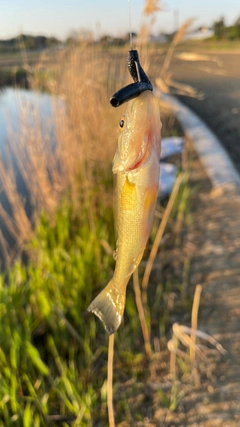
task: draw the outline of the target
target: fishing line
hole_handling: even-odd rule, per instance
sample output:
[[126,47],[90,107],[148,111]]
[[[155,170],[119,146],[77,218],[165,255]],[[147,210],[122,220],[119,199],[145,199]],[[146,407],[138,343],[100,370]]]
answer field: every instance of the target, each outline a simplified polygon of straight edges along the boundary
[[132,42],[132,31],[131,16],[131,9],[130,0],[128,0],[129,17],[129,28],[130,44],[130,49],[134,48],[133,47]]
[[122,88],[112,95],[110,102],[113,107],[117,107],[128,101],[137,97],[146,90],[153,91],[153,87],[148,77],[144,71],[141,65],[139,60],[138,51],[133,49],[132,44],[132,36],[130,0],[128,0],[129,17],[130,35],[130,49],[127,55],[127,64],[128,70],[134,82]]

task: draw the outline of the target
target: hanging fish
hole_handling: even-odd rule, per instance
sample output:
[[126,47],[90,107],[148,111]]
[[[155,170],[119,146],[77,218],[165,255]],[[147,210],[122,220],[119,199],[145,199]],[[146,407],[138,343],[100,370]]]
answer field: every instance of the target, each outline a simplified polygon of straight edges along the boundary
[[[124,311],[127,285],[132,274],[138,266],[142,258],[151,229],[154,216],[156,202],[158,194],[160,166],[161,124],[159,106],[159,101],[150,90],[144,90],[133,99],[133,90],[131,85],[131,97],[125,114],[120,121],[120,134],[118,140],[118,147],[113,162],[113,173],[117,175],[117,229],[118,237],[116,253],[116,264],[113,277],[100,294],[93,301],[87,309],[99,317],[109,335],[117,330],[121,322]],[[126,90],[123,95],[126,99]]]

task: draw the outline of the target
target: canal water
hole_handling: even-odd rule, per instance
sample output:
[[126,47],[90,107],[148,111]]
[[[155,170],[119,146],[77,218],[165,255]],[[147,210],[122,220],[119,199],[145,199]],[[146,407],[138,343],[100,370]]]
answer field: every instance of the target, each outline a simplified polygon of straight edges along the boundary
[[[54,105],[52,96],[45,93],[39,93],[28,90],[9,87],[0,89],[0,155],[6,165],[9,160],[9,152],[14,167],[18,191],[25,201],[25,206],[27,214],[31,217],[31,206],[26,187],[17,166],[17,159],[28,140],[27,134],[31,132],[33,136],[36,132],[34,128],[38,126],[38,132],[40,132],[45,144],[54,147],[57,141],[56,133],[54,123]],[[11,215],[11,208],[0,177],[0,203],[5,210]],[[11,247],[15,244],[14,240],[8,232],[0,218],[0,228],[1,232]],[[0,247],[0,268],[3,263],[3,255]]]
[[51,95],[44,93],[37,93],[30,90],[9,88],[0,89],[0,151],[2,152],[4,147],[9,144],[11,145],[11,135],[19,133],[20,135],[23,117],[26,117],[28,125],[32,125],[33,116],[37,113],[42,125],[42,132],[46,132],[46,137],[50,133],[51,138],[54,138],[53,104]]

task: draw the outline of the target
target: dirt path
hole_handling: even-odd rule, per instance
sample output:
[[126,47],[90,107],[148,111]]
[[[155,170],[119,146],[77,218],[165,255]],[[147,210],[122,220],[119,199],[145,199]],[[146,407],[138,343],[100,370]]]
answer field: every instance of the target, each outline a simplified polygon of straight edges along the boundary
[[191,62],[187,61],[176,61],[174,65],[174,76],[177,80],[191,85],[204,93],[204,99],[200,100],[188,97],[179,97],[183,102],[200,116],[219,138],[239,172],[240,170],[240,98],[240,86],[239,69],[240,57],[239,53],[231,54],[225,54],[220,53],[216,56],[221,64],[219,66],[216,62],[208,61],[204,63],[200,61]]
[[231,185],[213,190],[197,158],[193,163],[192,183],[201,188],[195,195],[192,200],[193,230],[189,238],[194,249],[191,272],[191,287],[195,288],[196,284],[201,283],[203,288],[199,318],[199,329],[209,334],[219,341],[227,351],[226,355],[217,357],[211,366],[211,373],[209,377],[206,367],[206,381],[197,389],[183,400],[178,412],[168,419],[167,426],[208,427],[240,427],[240,190]]
[[[200,116],[221,141],[238,170],[240,172],[240,75],[239,71],[240,63],[240,56],[238,51],[226,54],[220,51],[218,53],[208,52],[204,52],[209,58],[208,62],[199,60],[193,61],[182,60],[177,57],[178,51],[171,63],[170,69],[173,80],[192,86],[204,94],[204,98],[200,100],[195,98],[180,96],[180,100]],[[152,59],[152,68],[153,80],[158,77],[164,61],[164,55],[156,55]]]

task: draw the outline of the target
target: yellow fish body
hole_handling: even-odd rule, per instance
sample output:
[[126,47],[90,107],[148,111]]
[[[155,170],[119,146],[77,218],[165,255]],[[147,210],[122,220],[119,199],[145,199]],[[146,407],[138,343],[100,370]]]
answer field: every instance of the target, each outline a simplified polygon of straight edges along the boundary
[[88,309],[100,318],[104,324],[105,328],[109,335],[115,332],[120,325],[124,311],[127,285],[132,274],[141,261],[152,226],[159,185],[161,138],[161,125],[158,99],[150,91],[146,91],[129,102],[124,118],[120,121],[121,131],[118,141],[118,148],[113,161],[113,173],[117,173],[117,226],[118,238],[116,254],[116,264],[113,278],[98,296],[93,300]]

